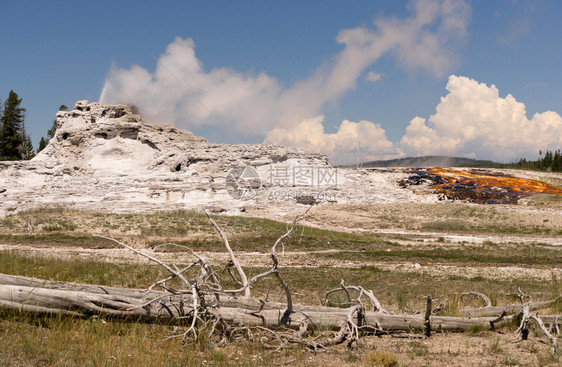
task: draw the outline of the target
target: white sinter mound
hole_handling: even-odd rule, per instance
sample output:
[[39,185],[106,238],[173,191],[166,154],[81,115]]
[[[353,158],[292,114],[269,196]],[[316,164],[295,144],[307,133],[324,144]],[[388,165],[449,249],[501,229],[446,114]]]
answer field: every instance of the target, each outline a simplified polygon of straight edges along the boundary
[[[147,123],[132,107],[125,105],[105,105],[79,100],[71,111],[61,111],[56,114],[57,132],[46,148],[30,161],[0,162],[0,216],[27,209],[49,206],[119,212],[178,209],[211,209],[235,212],[247,206],[268,207],[272,204],[293,207],[299,203],[324,202],[359,203],[434,201],[434,195],[417,194],[398,188],[397,181],[402,177],[402,173],[332,168],[324,155],[281,146],[212,144],[202,138],[168,124]],[[244,185],[251,181],[251,191]],[[251,167],[247,171],[235,167]],[[257,172],[259,178],[251,176]]]

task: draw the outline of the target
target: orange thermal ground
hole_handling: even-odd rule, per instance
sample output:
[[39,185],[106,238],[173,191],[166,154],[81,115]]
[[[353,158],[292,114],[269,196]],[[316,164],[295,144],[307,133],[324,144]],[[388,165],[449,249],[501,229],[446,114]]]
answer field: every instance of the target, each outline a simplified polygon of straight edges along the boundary
[[454,198],[463,199],[479,202],[516,202],[520,198],[540,193],[549,194],[562,195],[562,189],[536,180],[511,177],[507,175],[484,170],[472,169],[474,170],[464,170],[445,168],[429,168],[426,172],[440,177],[447,181],[443,184],[436,184],[431,186],[439,192]]

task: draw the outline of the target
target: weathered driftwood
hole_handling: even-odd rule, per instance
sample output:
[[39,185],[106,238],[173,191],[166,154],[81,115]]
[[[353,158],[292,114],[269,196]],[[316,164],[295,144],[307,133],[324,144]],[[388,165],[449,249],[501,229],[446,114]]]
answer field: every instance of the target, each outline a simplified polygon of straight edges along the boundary
[[[19,276],[0,274],[0,306],[9,309],[45,314],[58,314],[76,317],[90,317],[95,315],[141,321],[172,321],[184,318],[194,313],[192,294],[188,293],[174,295],[162,291],[121,288],[66,282],[47,281]],[[294,305],[292,314],[286,315],[286,303],[264,302],[258,299],[243,297],[206,295],[204,303],[208,306],[208,313],[229,324],[241,327],[265,327],[273,329],[281,327],[305,330],[319,329],[326,330],[339,330],[349,322],[349,310],[340,308]],[[356,314],[353,322],[370,330],[388,333],[397,332],[428,331],[427,315],[394,315],[382,312],[364,311],[360,321]],[[432,331],[462,331],[477,327],[487,331],[510,322],[514,316],[504,317],[507,309],[516,313],[523,308],[505,306],[500,317],[463,317],[429,316],[429,324]],[[544,323],[558,326],[562,317],[553,315],[540,317]],[[534,303],[534,307],[551,305],[552,301],[538,303]],[[556,343],[556,338],[552,335],[547,335],[551,339]],[[525,309],[530,309],[530,305],[526,305]]]
[[552,300],[544,301],[535,301],[517,305],[489,306],[488,307],[476,308],[463,309],[459,310],[460,314],[467,317],[490,316],[498,316],[504,311],[508,314],[518,314],[522,312],[525,306],[529,306],[530,311],[538,310],[550,307],[556,302],[562,298],[562,295]]
[[550,332],[550,331],[545,325],[542,320],[539,316],[535,314],[532,314],[528,317],[532,320],[536,322],[540,329],[543,333],[551,342],[551,350],[553,354],[556,353],[557,345],[557,337]]
[[150,297],[154,297],[165,294],[164,292],[155,290],[149,291],[138,289],[114,287],[81,283],[80,283],[46,280],[15,275],[4,274],[0,273],[0,285],[8,285],[30,287],[34,288],[55,289],[59,290],[80,291],[95,294],[111,294],[117,296],[131,297],[135,298]]
[[[74,283],[45,281],[21,277],[0,274],[0,282],[9,284],[0,284],[0,306],[16,310],[49,314],[59,314],[77,317],[90,317],[95,315],[144,321],[157,319],[164,321],[179,319],[193,312],[191,294],[171,295],[153,291],[148,298],[143,290],[111,287],[103,287]],[[263,303],[256,299],[225,297],[217,302],[208,296],[209,312],[216,316],[220,316],[223,320],[243,326],[285,327],[298,329],[304,319],[308,320],[310,328],[338,330],[343,322],[347,321],[348,309],[294,305],[294,312],[290,314],[286,322],[281,322],[287,306],[280,303],[267,302]],[[388,332],[395,331],[420,331],[426,328],[425,317],[416,315],[393,315],[385,313],[368,311],[364,313],[364,320],[362,326],[368,326],[380,331]],[[466,330],[476,325],[489,330],[491,322],[495,317],[466,318],[458,317],[430,316],[431,327],[433,331]],[[261,303],[263,307],[259,310]]]
[[424,318],[424,323],[425,335],[426,337],[430,337],[431,333],[431,321],[432,303],[432,299],[430,294],[427,298],[426,306],[426,310]]

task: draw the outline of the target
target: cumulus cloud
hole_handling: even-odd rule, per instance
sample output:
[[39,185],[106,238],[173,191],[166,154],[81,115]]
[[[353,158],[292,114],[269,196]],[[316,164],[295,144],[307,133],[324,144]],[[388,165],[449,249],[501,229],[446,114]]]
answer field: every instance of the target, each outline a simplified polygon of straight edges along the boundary
[[522,157],[535,158],[539,150],[556,149],[562,146],[562,118],[558,113],[551,111],[535,114],[529,119],[526,114],[525,104],[517,101],[510,93],[505,97],[500,97],[498,88],[494,85],[489,86],[467,77],[450,75],[446,88],[449,93],[441,99],[436,108],[436,113],[430,116],[428,121],[420,116],[412,119],[400,143],[401,148],[409,155],[423,155],[434,154],[453,155],[509,161]]
[[143,114],[153,120],[171,122],[187,128],[217,123],[207,111],[210,111],[226,123],[232,123],[236,132],[240,133],[252,128],[254,134],[266,133],[269,129],[266,123],[270,118],[268,110],[275,107],[274,103],[280,92],[278,81],[264,73],[242,73],[229,68],[217,68],[210,71],[204,70],[202,62],[196,57],[194,40],[177,37],[167,48],[158,60],[155,71],[151,73],[136,64],[128,69],[112,68],[102,90],[100,101],[104,103],[132,103],[138,105]]
[[[394,55],[407,67],[423,70],[441,78],[457,60],[451,50],[456,42],[464,37],[471,10],[464,0],[417,0],[410,3],[409,8],[411,15],[405,18],[379,18],[374,21],[374,28],[362,27],[342,30],[337,34],[336,42],[344,46],[342,50],[308,77],[284,88],[277,79],[265,73],[243,72],[226,67],[207,70],[195,54],[195,42],[191,39],[176,38],[159,58],[153,73],[138,65],[127,68],[113,67],[106,80],[100,98],[101,103],[132,103],[137,105],[146,116],[155,121],[168,121],[187,129],[218,123],[209,111],[239,137],[264,135],[270,143],[305,144],[289,137],[297,135],[303,123],[310,128],[309,133],[319,135],[309,137],[309,141],[320,141],[326,137],[320,123],[312,125],[310,121],[317,120],[326,104],[336,102],[347,92],[354,89],[359,78],[363,75],[366,69],[384,55]],[[346,121],[335,135],[329,135],[330,144],[322,144],[322,151],[333,157],[337,153],[333,150],[349,146],[346,131],[366,129],[371,133],[383,131],[380,126],[364,122],[354,123]],[[365,142],[367,150],[375,152],[379,151],[378,142]],[[381,75],[371,72],[366,75],[367,80],[375,81]],[[333,139],[343,139],[339,144]]]
[[344,119],[337,131],[333,133],[326,133],[323,124],[324,116],[318,116],[313,118],[304,120],[294,127],[289,129],[281,128],[275,128],[268,133],[264,143],[275,143],[323,152],[330,152],[334,163],[346,163],[384,158],[396,157],[398,153],[393,143],[387,139],[385,131],[380,125],[367,121],[352,122]]

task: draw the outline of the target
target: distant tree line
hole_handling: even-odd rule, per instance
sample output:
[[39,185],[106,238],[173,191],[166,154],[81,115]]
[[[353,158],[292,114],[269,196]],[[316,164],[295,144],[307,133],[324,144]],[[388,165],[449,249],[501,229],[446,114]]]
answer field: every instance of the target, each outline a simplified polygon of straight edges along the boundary
[[544,154],[544,157],[542,151],[539,151],[539,159],[535,161],[527,160],[524,158],[521,159],[514,165],[519,168],[541,170],[545,171],[562,172],[562,157],[561,150],[559,149],[554,151],[547,150]]

